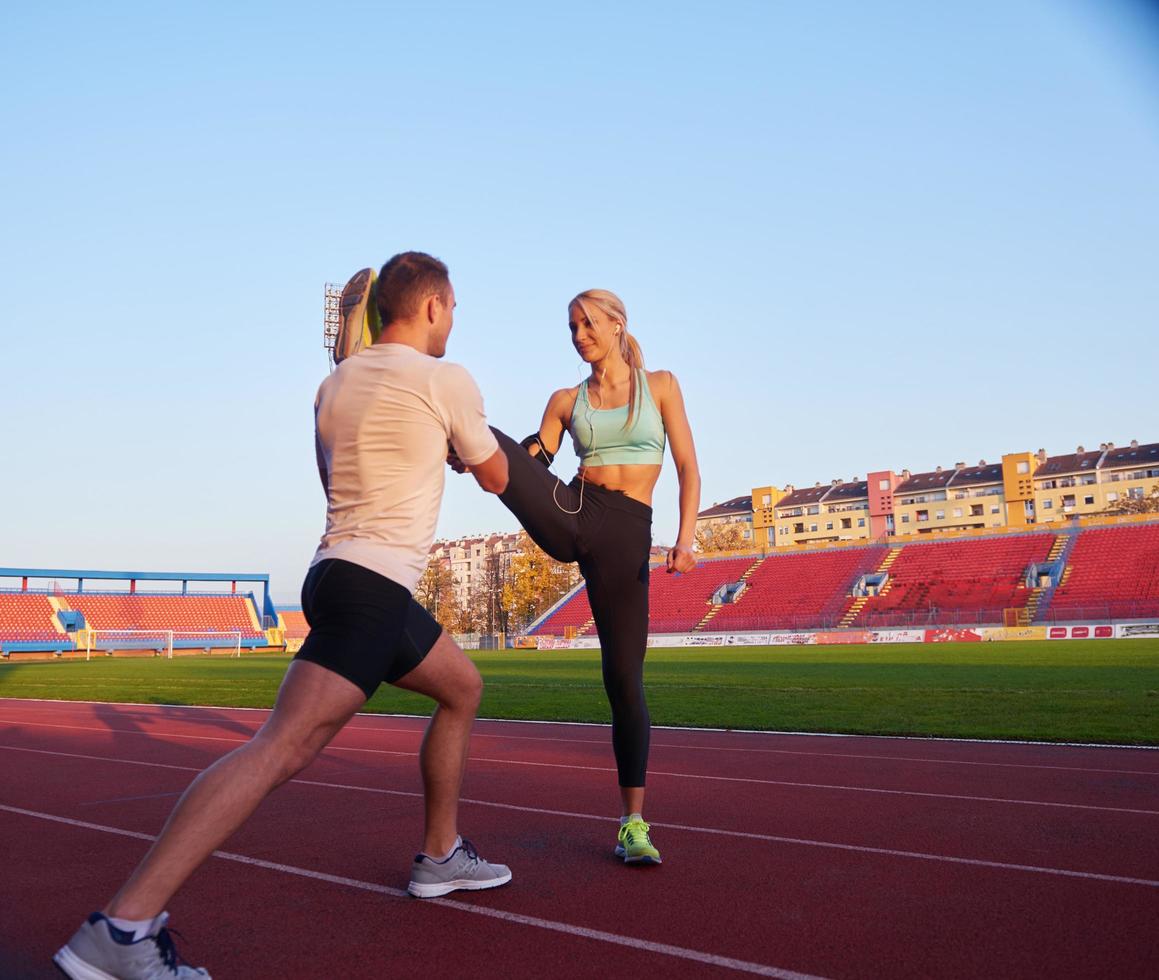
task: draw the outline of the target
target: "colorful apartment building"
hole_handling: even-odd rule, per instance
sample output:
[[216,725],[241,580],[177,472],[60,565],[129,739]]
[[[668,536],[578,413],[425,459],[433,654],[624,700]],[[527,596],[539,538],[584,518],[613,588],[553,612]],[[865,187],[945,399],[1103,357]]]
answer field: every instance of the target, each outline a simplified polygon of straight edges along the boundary
[[1142,445],[1133,440],[1128,447],[1116,448],[1113,443],[1102,444],[1096,452],[1080,447],[1073,453],[1049,457],[1044,450],[1005,454],[999,463],[957,464],[922,473],[873,471],[864,480],[836,481],[807,488],[765,486],[698,514],[697,529],[721,521],[745,521],[752,530],[745,533],[746,544],[762,550],[787,546],[808,546],[881,539],[886,536],[1017,528],[1056,523],[1103,513],[1125,498],[1147,496],[1159,482],[1159,443]]

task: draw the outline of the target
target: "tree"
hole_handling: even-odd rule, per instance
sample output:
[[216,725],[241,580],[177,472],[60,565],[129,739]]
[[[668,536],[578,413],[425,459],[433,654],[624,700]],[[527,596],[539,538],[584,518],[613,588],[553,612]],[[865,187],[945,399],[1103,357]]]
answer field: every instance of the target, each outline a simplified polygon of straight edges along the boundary
[[1106,507],[1104,513],[1111,515],[1121,515],[1159,513],[1159,484],[1154,484],[1149,493],[1136,496],[1127,495],[1120,498]]
[[695,543],[698,550],[705,553],[743,550],[751,546],[745,540],[743,534],[743,526],[741,522],[732,522],[711,524],[697,530],[695,534]]
[[451,632],[457,632],[462,616],[462,611],[455,592],[452,572],[447,561],[432,556],[416,586],[414,596],[417,602],[427,610],[438,623]]
[[563,597],[578,582],[579,574],[577,566],[556,561],[538,547],[524,531],[520,533],[517,549],[510,561],[510,572],[502,597],[502,605],[509,618],[509,625],[516,630],[523,629]]
[[503,595],[510,578],[507,555],[493,551],[488,554],[467,602],[468,617],[472,626],[467,631],[493,635],[500,632],[506,632],[508,625],[508,613],[503,604]]

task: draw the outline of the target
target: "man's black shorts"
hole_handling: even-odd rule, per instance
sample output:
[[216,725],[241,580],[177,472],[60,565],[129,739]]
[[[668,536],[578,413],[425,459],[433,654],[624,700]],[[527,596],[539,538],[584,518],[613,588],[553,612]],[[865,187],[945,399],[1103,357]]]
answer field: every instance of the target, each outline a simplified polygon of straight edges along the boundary
[[295,658],[316,663],[355,683],[370,698],[382,682],[393,683],[415,668],[433,647],[443,628],[417,603],[403,586],[362,566],[339,559],[326,559],[309,569],[302,590],[302,609],[311,630]]

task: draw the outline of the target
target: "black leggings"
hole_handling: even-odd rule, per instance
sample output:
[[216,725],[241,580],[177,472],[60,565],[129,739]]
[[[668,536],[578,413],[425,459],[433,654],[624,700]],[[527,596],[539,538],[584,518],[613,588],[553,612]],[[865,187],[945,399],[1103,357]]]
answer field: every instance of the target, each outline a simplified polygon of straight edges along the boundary
[[649,554],[651,543],[651,507],[624,495],[589,483],[584,486],[581,508],[579,479],[563,484],[516,442],[497,429],[492,429],[507,457],[510,483],[500,498],[534,540],[550,557],[563,562],[577,562],[586,582],[601,648],[603,680],[612,710],[612,740],[621,787],[644,787],[650,736],[650,720],[642,679],[648,627]]

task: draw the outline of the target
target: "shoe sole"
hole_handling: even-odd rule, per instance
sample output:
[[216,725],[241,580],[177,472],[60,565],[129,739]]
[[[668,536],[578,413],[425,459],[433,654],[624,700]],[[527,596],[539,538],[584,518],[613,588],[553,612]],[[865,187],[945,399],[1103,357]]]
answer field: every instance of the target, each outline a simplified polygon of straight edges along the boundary
[[[341,326],[340,337],[352,337],[365,338],[367,319],[367,309],[375,274],[373,269],[367,268],[358,272],[347,282],[342,291],[339,303]],[[336,362],[345,359],[345,355],[336,358]]]
[[662,864],[662,860],[659,856],[653,857],[648,855],[644,855],[636,857],[628,857],[625,850],[622,846],[618,845],[614,851],[615,856],[623,859],[626,864],[634,864],[657,865]]
[[438,897],[457,890],[484,890],[499,887],[511,881],[513,875],[509,873],[498,878],[482,881],[471,879],[461,879],[445,882],[428,884],[411,881],[408,885],[407,891],[411,895],[418,898],[429,898]]
[[[117,976],[106,972],[92,965],[78,956],[69,946],[65,945],[54,954],[53,961],[60,973],[74,980],[118,980]],[[213,980],[207,971],[197,976],[199,980]]]
[[66,945],[55,953],[52,959],[60,972],[73,980],[118,980],[115,976],[90,965],[79,957]]

